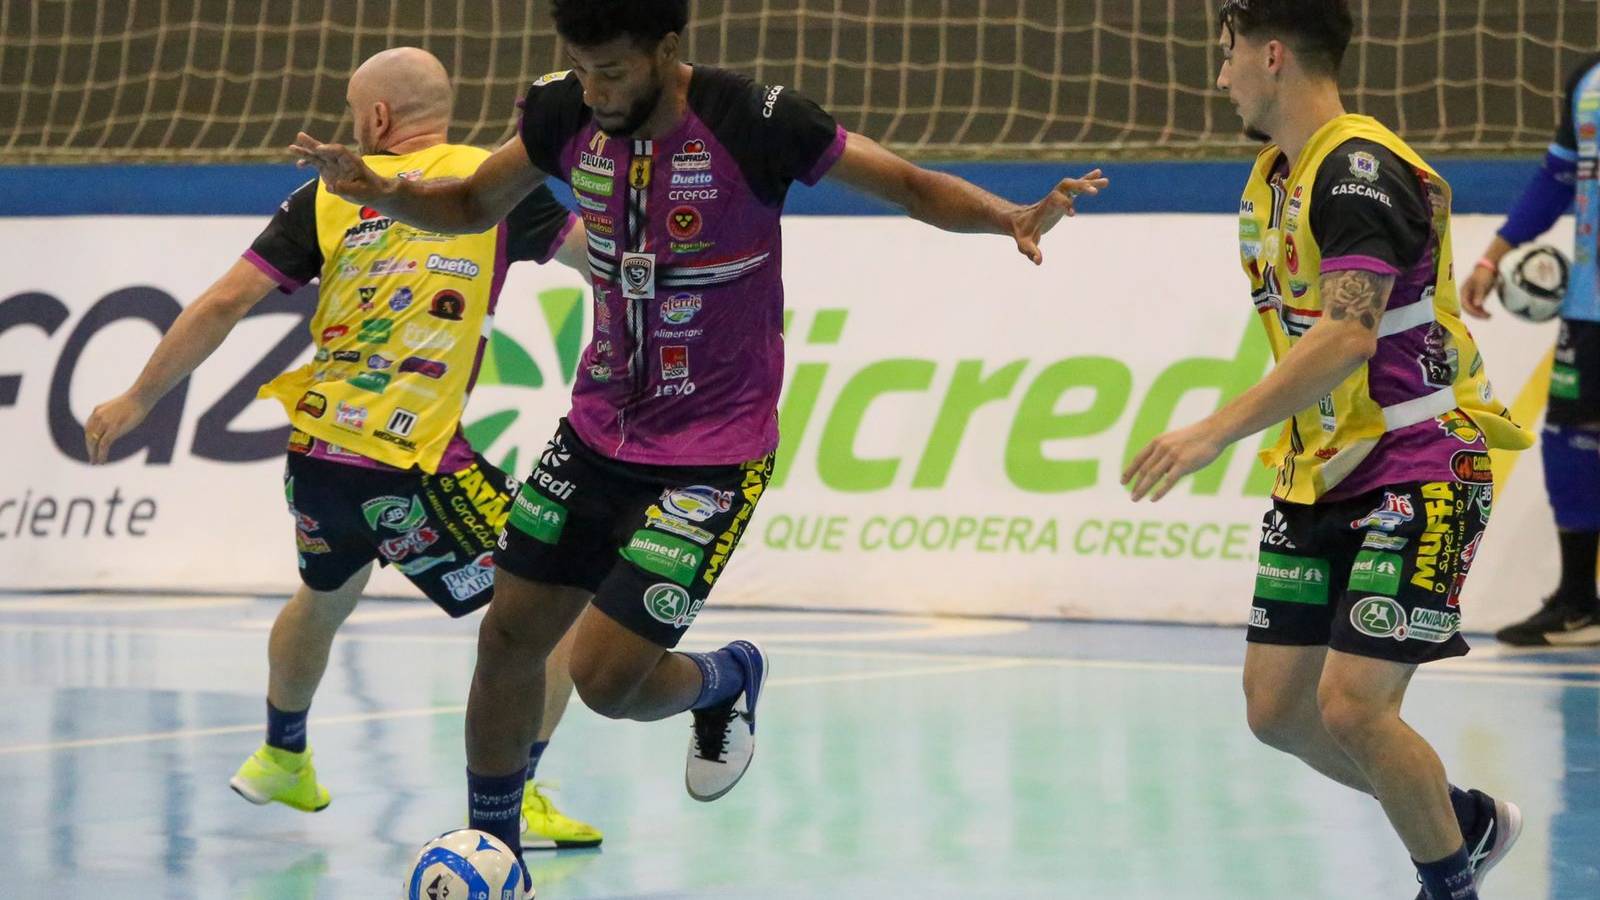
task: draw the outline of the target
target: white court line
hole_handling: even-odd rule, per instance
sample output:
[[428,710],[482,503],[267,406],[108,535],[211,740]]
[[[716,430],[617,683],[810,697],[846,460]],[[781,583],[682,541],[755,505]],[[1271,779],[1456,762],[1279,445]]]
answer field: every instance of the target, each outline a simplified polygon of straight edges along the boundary
[[[64,751],[192,739],[260,732],[265,726],[260,722],[247,724],[40,743],[0,746],[0,757],[32,753]],[[806,686],[844,681],[854,682],[958,674],[990,669],[1013,668],[1026,663],[997,661],[985,664],[970,663],[887,670],[864,673],[847,673],[772,679],[766,685],[770,688]],[[311,717],[309,725],[319,730],[330,726],[402,719],[465,714],[465,705],[440,706],[342,715]]]
[[242,606],[254,602],[246,598],[222,596],[170,597],[137,599],[107,594],[89,594],[65,596],[44,596],[22,600],[0,600],[0,615],[13,612],[57,612],[87,614],[112,613],[186,611]]
[[[787,645],[784,652],[800,655],[898,661],[1005,663],[1068,668],[1162,672],[1239,673],[1242,663],[1215,664],[1105,659],[1075,659],[1055,657],[884,650],[837,650]],[[1600,683],[1539,676],[1600,675],[1600,664],[1551,664],[1496,662],[1474,663],[1470,661],[1437,663],[1423,667],[1422,678],[1516,685],[1557,685],[1600,690]],[[0,622],[0,633],[112,634],[161,637],[258,638],[257,631],[242,629],[167,628],[154,626],[34,624]],[[476,636],[368,634],[341,634],[337,640],[360,643],[388,644],[476,644]],[[881,637],[842,637],[840,633],[821,632],[802,635],[788,634],[744,633],[738,636],[774,643],[836,643],[845,640],[867,641],[888,639]],[[688,646],[715,646],[715,631],[692,633]]]

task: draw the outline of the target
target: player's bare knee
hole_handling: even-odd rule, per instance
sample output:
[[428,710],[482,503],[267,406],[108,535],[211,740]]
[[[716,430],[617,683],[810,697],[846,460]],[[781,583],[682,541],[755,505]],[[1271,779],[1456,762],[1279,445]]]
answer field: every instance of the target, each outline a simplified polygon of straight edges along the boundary
[[640,682],[631,672],[614,666],[594,665],[579,667],[575,658],[572,673],[574,685],[579,696],[588,707],[598,714],[611,719],[627,718]]
[[1325,682],[1318,689],[1318,708],[1323,726],[1333,739],[1349,752],[1358,752],[1371,738],[1387,724],[1393,713],[1387,704],[1373,697],[1345,689],[1336,683]]
[[1246,689],[1246,710],[1248,726],[1255,737],[1264,744],[1288,752],[1293,752],[1305,739],[1306,722],[1302,702],[1295,698],[1264,688],[1253,690],[1247,682]]

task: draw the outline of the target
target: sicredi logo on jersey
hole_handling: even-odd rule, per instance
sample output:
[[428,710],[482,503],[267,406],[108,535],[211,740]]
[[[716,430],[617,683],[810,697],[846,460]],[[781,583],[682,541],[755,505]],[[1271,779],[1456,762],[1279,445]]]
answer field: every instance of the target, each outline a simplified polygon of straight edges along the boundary
[[468,279],[476,278],[481,272],[481,267],[469,258],[453,258],[445,257],[439,254],[431,254],[427,259],[425,265],[427,270],[438,273]]

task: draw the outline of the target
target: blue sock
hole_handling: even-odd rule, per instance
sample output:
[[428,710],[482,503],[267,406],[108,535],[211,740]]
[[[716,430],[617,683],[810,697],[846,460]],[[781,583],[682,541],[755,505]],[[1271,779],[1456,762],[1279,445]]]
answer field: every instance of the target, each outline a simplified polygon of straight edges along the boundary
[[469,792],[469,827],[490,834],[505,843],[521,859],[520,831],[521,807],[526,770],[520,770],[509,775],[494,777],[476,775],[469,769],[467,773]]
[[1469,793],[1453,785],[1449,785],[1451,803],[1460,828],[1464,837],[1469,835],[1477,828],[1479,815],[1479,806],[1477,800]]
[[267,707],[267,732],[266,743],[272,747],[293,753],[303,753],[307,745],[307,724],[308,710],[296,712],[286,712],[278,709],[268,700]]
[[526,775],[526,780],[532,780],[535,776],[536,771],[543,754],[549,745],[549,741],[540,741],[534,743],[530,750],[529,759],[529,763]]
[[684,653],[683,655],[695,662],[702,674],[702,685],[698,696],[690,709],[701,709],[726,703],[738,695],[745,687],[745,672],[732,653],[725,648],[711,653]]
[[1420,876],[1426,894],[1430,900],[1479,900],[1466,848],[1464,844],[1456,852],[1440,860],[1429,863],[1414,862]]

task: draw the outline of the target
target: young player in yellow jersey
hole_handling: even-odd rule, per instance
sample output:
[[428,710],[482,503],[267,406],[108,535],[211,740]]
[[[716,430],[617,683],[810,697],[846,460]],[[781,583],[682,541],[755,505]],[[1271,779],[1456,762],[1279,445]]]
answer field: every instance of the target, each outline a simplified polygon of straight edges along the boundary
[[[486,233],[448,236],[421,232],[326,193],[314,180],[293,193],[242,259],[177,319],[130,390],[95,409],[85,428],[92,462],[104,462],[113,443],[140,423],[160,399],[213,352],[246,312],[275,288],[290,291],[321,278],[313,329],[314,361],[275,380],[261,391],[283,402],[293,424],[284,486],[295,522],[302,585],[279,614],[269,639],[268,740],[236,773],[231,786],[248,800],[316,812],[329,804],[331,794],[318,783],[307,744],[306,718],[336,631],[355,606],[375,563],[395,566],[453,617],[487,605],[492,593],[492,550],[519,485],[478,456],[463,438],[458,421],[483,351],[482,339],[509,261],[557,258],[585,271],[583,227],[546,191],[536,192]],[[488,153],[445,141],[453,101],[448,75],[437,59],[419,49],[399,48],[374,55],[352,75],[347,94],[359,144],[369,163],[401,177],[425,179],[469,175]],[[562,815],[532,783],[522,804],[524,846],[595,846],[601,832]],[[565,659],[552,656],[541,703],[546,724],[529,756],[535,766],[572,690]]]
[[1450,186],[1397,136],[1374,120],[1344,112],[1336,74],[1354,27],[1346,0],[1233,0],[1222,6],[1220,89],[1227,91],[1250,134],[1270,142],[1258,158],[1240,205],[1240,257],[1278,365],[1263,381],[1197,424],[1160,436],[1136,456],[1123,476],[1135,498],[1163,496],[1176,480],[1209,464],[1231,443],[1287,419],[1278,446],[1264,456],[1279,469],[1273,509],[1264,520],[1244,679],[1250,727],[1262,741],[1298,757],[1329,778],[1377,798],[1416,865],[1424,897],[1439,900],[1477,898],[1475,882],[1509,850],[1522,824],[1515,805],[1451,787],[1436,751],[1399,716],[1406,689],[1417,665],[1468,652],[1460,633],[1460,593],[1491,511],[1493,485],[1487,449],[1524,449],[1532,441],[1494,398],[1477,347],[1462,321],[1451,269]]

